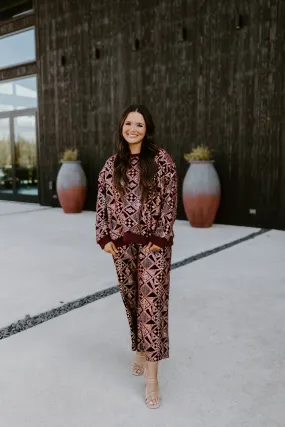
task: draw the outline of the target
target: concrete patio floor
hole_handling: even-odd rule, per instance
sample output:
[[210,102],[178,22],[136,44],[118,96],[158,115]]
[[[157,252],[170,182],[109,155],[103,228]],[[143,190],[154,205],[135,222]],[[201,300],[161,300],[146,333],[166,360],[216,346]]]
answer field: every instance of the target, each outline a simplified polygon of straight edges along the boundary
[[[171,358],[160,365],[161,408],[155,411],[146,409],[143,398],[144,379],[133,377],[128,370],[132,359],[127,321],[119,293],[111,295],[54,318],[34,327],[0,340],[0,427],[47,427],[139,426],[200,427],[285,427],[285,232],[272,230],[263,234],[197,260],[173,270],[171,274],[170,329]],[[0,202],[0,330],[28,315],[34,316],[96,292],[116,285],[116,275],[111,258],[96,245],[94,230],[95,212],[84,212],[79,215],[65,215],[61,209],[43,208],[37,205]],[[172,262],[176,263],[255,233],[257,229],[217,225],[209,229],[192,229],[187,222],[177,221],[175,225],[175,242]]]

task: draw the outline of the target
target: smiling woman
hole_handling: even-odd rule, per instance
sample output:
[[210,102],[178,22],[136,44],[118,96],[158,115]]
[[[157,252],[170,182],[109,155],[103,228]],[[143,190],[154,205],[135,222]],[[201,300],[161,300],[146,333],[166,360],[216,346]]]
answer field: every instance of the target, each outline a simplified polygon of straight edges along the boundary
[[155,131],[155,126],[151,114],[145,106],[131,105],[123,114],[119,125],[118,148],[118,152],[114,164],[114,182],[117,189],[122,196],[125,192],[123,183],[128,179],[126,175],[129,165],[129,156],[139,155],[140,161],[140,189],[142,193],[142,199],[145,203],[149,191],[154,185],[154,178],[157,168],[156,163],[154,159],[158,152],[158,148],[153,139]]
[[130,112],[123,126],[122,133],[124,138],[130,145],[130,149],[132,154],[136,154],[140,153],[141,149],[142,142],[145,136],[146,132],[146,124],[143,115],[136,111],[134,112]]
[[168,312],[170,269],[173,239],[173,227],[176,216],[177,202],[177,180],[175,164],[167,152],[155,144],[153,140],[155,128],[152,117],[147,108],[141,105],[132,105],[124,112],[120,122],[117,154],[108,159],[99,175],[96,220],[97,243],[107,252],[113,255],[120,291],[126,310],[131,332],[132,350],[136,351],[136,357],[131,369],[133,375],[142,375],[146,368],[146,403],[149,408],[157,408],[160,404],[158,381],[158,361],[169,357],[168,326]]

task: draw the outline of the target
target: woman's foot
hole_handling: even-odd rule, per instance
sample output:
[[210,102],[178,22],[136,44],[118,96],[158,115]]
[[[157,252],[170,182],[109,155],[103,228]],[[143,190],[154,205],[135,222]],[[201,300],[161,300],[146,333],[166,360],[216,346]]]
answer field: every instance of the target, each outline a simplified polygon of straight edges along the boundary
[[158,382],[158,362],[146,362],[145,376],[146,380],[145,395],[146,405],[151,409],[155,409],[159,407],[160,405],[160,394]]
[[146,405],[151,409],[155,409],[159,407],[160,405],[160,394],[159,390],[158,379],[156,378],[146,377],[146,382],[145,395]]
[[135,360],[132,365],[131,367],[131,371],[133,375],[138,376],[143,375],[145,368],[146,357],[144,352],[136,352],[136,355]]

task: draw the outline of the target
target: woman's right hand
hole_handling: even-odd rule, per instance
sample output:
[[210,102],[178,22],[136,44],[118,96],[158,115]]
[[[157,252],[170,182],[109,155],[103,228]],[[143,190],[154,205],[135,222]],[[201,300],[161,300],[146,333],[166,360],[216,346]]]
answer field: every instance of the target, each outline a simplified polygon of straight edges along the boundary
[[114,256],[118,253],[118,251],[115,245],[111,240],[110,242],[105,245],[104,250],[105,252],[110,253]]

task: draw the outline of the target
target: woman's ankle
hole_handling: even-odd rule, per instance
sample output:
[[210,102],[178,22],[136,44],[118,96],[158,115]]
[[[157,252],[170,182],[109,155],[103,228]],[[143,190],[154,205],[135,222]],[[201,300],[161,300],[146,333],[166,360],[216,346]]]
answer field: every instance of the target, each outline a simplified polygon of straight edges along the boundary
[[146,373],[147,378],[151,378],[156,379],[158,378],[158,362],[154,362],[146,361]]

